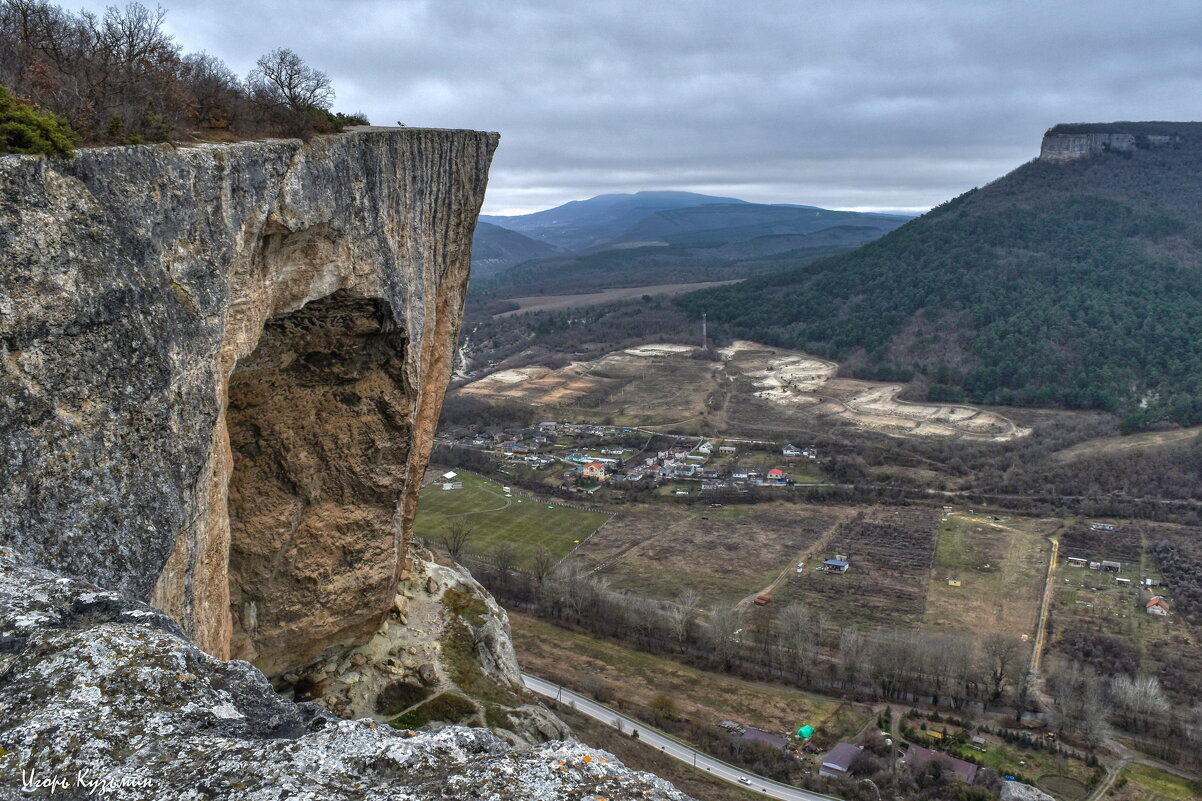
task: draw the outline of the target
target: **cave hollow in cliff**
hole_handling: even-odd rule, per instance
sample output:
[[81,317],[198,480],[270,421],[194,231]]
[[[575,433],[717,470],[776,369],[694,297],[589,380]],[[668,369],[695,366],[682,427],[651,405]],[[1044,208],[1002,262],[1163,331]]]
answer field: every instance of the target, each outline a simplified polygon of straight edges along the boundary
[[411,438],[410,398],[404,367],[407,340],[386,302],[340,290],[268,320],[252,354],[239,360],[229,380],[226,417],[231,459],[228,489],[230,602],[232,622],[231,657],[249,659],[270,676],[305,661],[329,643],[355,640],[373,632],[392,598],[401,537],[398,503],[404,490]]

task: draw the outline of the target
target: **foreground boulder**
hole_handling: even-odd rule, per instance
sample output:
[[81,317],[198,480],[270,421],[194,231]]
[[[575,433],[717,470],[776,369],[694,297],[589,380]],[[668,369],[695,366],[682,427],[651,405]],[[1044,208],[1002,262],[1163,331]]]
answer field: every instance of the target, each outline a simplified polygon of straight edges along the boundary
[[311,799],[321,801],[364,799],[564,799],[568,798],[687,799],[662,779],[627,769],[609,755],[575,742],[557,740],[519,753],[487,730],[456,727],[417,733],[362,720],[341,720],[316,704],[290,702],[278,696],[262,673],[244,661],[221,661],[190,645],[175,622],[150,606],[32,566],[9,549],[0,549],[0,798],[227,799]]

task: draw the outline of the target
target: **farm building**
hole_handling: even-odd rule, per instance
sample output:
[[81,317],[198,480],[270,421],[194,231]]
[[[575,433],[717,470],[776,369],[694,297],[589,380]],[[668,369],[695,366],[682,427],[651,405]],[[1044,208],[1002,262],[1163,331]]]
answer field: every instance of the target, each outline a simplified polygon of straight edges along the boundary
[[1099,524],[1095,523],[1090,526],[1091,530],[1102,531],[1114,531],[1116,526],[1108,524]]
[[862,748],[853,744],[844,742],[836,745],[823,759],[820,769],[820,775],[844,778],[850,776],[850,766],[857,756],[862,752]]
[[846,572],[849,567],[849,563],[846,561],[838,559],[832,559],[824,561],[824,565],[829,572]]
[[790,444],[786,444],[782,449],[782,455],[788,457],[796,457],[802,454],[801,450]]
[[1169,602],[1162,596],[1157,595],[1146,602],[1146,613],[1152,615],[1167,616],[1169,612]]
[[719,447],[719,453],[724,454],[732,454],[737,452],[737,447],[728,445],[724,445]]
[[782,750],[788,746],[788,741],[785,737],[753,727],[749,726],[744,729],[740,739],[765,745]]
[[1121,563],[1114,561],[1103,560],[1101,563],[1101,570],[1105,572],[1112,572],[1117,573],[1121,571]]
[[1086,567],[1088,560],[1082,557],[1068,557],[1067,560],[1068,566],[1073,567]]
[[971,784],[975,778],[979,766],[946,754],[915,745],[911,745],[901,761],[915,771],[920,771],[929,763],[933,761],[941,765],[945,770],[949,771],[965,782]]

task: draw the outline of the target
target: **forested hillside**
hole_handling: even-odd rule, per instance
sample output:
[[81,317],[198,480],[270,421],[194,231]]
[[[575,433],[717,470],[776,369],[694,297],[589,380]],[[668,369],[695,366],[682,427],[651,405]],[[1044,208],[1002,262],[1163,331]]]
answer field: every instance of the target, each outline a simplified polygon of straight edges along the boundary
[[[1174,141],[1154,148],[1135,126],[1135,147],[1061,163],[1038,160],[947,203],[878,240],[855,251],[726,287],[683,296],[677,302],[694,315],[704,312],[737,335],[848,361],[858,375],[894,379],[918,376],[928,382],[931,399],[1104,409],[1121,413],[1129,430],[1165,420],[1197,424],[1202,416],[1202,124],[1169,125]],[[1090,126],[1060,127],[1056,132],[1089,132]],[[1111,124],[1104,131],[1123,130],[1123,124]]]

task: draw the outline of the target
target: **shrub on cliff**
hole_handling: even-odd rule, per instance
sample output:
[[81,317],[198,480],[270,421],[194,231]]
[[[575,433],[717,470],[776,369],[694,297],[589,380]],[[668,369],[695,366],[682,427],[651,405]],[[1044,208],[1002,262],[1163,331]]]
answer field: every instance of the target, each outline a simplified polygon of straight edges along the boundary
[[70,156],[79,142],[79,137],[64,120],[51,112],[39,109],[16,98],[6,87],[0,86],[0,153]]

